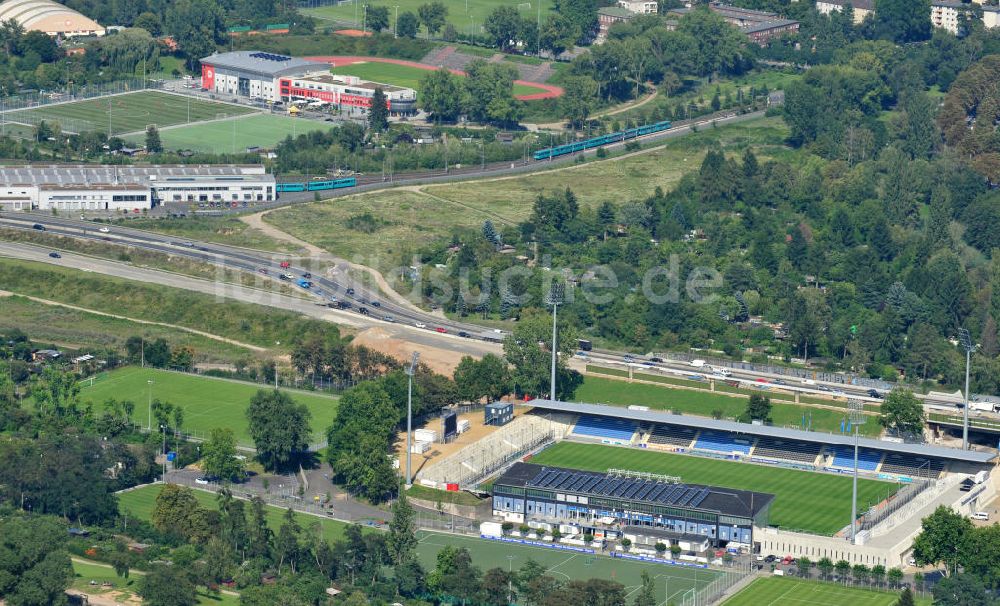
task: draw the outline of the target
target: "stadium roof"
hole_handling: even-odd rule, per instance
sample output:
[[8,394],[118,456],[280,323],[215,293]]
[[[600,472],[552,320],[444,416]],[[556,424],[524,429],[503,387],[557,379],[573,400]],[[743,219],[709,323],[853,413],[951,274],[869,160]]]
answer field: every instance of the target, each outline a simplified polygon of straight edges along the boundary
[[82,14],[52,0],[8,0],[0,4],[0,21],[13,20],[28,30],[42,31],[51,35],[101,35],[105,34],[105,28]]
[[768,506],[775,497],[771,494],[741,490],[672,482],[653,478],[631,477],[616,474],[582,471],[517,462],[493,484],[548,490],[561,493],[570,493],[621,500],[627,502],[646,503],[673,507],[695,509],[733,516],[754,516]]
[[329,69],[330,64],[326,63],[311,61],[299,58],[259,51],[236,51],[215,54],[201,59],[201,63],[220,69],[230,70],[268,77],[275,77],[284,75],[303,74],[308,72]]
[[[620,407],[580,403],[570,403],[535,398],[526,404],[536,408],[561,412],[612,417],[636,421],[679,425],[693,428],[745,434],[816,443],[853,446],[855,437],[845,434],[822,433],[772,426],[747,424],[701,417],[673,414],[664,412],[632,410]],[[865,438],[858,439],[860,447],[881,451],[981,464],[991,461],[996,456],[993,452],[965,450],[921,444],[901,443]]]
[[99,184],[128,183],[145,184],[152,180],[166,180],[172,178],[211,177],[243,177],[251,175],[258,179],[266,179],[264,167],[257,165],[143,165],[121,166],[95,165],[65,165],[0,166],[0,185],[28,185],[65,186]]

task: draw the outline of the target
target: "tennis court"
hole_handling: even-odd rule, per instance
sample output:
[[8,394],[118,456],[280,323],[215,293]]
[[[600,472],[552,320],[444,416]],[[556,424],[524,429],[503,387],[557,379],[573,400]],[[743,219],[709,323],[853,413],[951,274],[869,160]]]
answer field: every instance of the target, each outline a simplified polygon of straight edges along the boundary
[[546,567],[548,575],[562,581],[597,578],[617,581],[625,586],[629,604],[634,598],[634,594],[641,588],[641,571],[646,570],[653,578],[659,603],[667,602],[667,593],[679,604],[683,595],[693,589],[701,589],[719,577],[721,573],[706,569],[684,567],[612,558],[606,555],[579,553],[548,547],[534,546],[473,537],[419,531],[418,555],[425,568],[432,569],[436,562],[437,553],[446,545],[468,548],[475,565],[484,571],[496,567],[504,569],[517,570],[529,560],[533,560]]

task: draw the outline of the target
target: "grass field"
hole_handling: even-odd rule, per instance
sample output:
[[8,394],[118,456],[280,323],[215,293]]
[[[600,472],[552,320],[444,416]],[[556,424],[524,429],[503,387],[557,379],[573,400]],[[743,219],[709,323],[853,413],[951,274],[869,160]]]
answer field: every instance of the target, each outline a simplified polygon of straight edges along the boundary
[[641,571],[646,570],[653,579],[658,601],[666,601],[666,590],[676,600],[690,589],[703,587],[720,575],[716,572],[700,569],[691,569],[610,558],[605,556],[569,553],[549,548],[498,542],[485,539],[419,531],[420,543],[417,554],[426,570],[434,568],[437,553],[446,545],[468,548],[472,556],[473,563],[484,571],[494,567],[518,569],[530,558],[548,568],[546,574],[563,581],[578,579],[598,578],[617,581],[625,586],[629,604],[634,598],[634,593],[641,587]]
[[61,125],[62,130],[74,132],[94,131],[119,134],[145,130],[148,125],[155,124],[159,127],[217,119],[224,116],[237,116],[256,113],[256,109],[156,91],[140,91],[107,97],[51,105],[37,108],[7,112],[5,120],[35,124],[42,120]]
[[[277,114],[258,114],[218,121],[170,128],[160,131],[161,141],[165,149],[201,151],[211,153],[244,153],[248,147],[258,147],[272,149],[287,136],[294,136],[317,130],[328,130],[333,127],[327,123]],[[125,139],[138,143],[144,143],[145,134],[134,134]]]
[[[898,601],[899,592],[892,591],[880,591],[846,586],[833,583],[781,577],[763,577],[755,580],[748,586],[724,602],[726,606],[892,606]],[[929,606],[932,601],[928,598],[918,598],[915,602],[921,606]]]
[[[136,405],[133,421],[142,424],[147,422],[150,386],[153,398],[179,405],[185,410],[183,429],[204,437],[212,429],[218,427],[232,427],[240,444],[252,446],[245,415],[245,410],[254,394],[260,389],[270,389],[265,385],[199,376],[147,368],[127,367],[100,375],[91,387],[86,380],[82,382],[81,400],[93,402],[97,408],[107,399],[130,400]],[[315,442],[321,440],[325,430],[336,414],[337,397],[285,389],[297,403],[306,405],[312,415],[311,425]]]
[[[655,410],[671,410],[703,416],[712,416],[713,411],[721,411],[723,418],[734,419],[745,411],[748,402],[746,398],[689,389],[673,389],[669,387],[642,383],[629,383],[619,380],[588,376],[574,394],[574,399],[581,402],[622,406],[643,405]],[[841,420],[846,419],[846,411],[817,408],[778,401],[772,398],[772,419],[775,426],[802,428],[804,414],[811,415],[812,430],[839,433]],[[870,422],[862,425],[860,431],[863,435],[877,436],[882,430],[873,418]],[[699,386],[707,389],[707,382]]]
[[26,332],[33,340],[45,343],[53,343],[63,347],[84,347],[103,346],[121,349],[128,338],[134,335],[146,335],[148,339],[164,338],[173,346],[194,348],[198,361],[232,362],[254,355],[251,350],[195,334],[157,325],[142,324],[58,306],[41,304],[19,296],[0,297],[0,331],[17,328]]
[[258,229],[252,228],[235,216],[211,217],[205,216],[178,218],[146,218],[130,219],[122,224],[125,226],[184,237],[190,239],[242,247],[265,251],[298,254],[304,253],[302,249],[288,243],[274,239]]
[[[833,535],[850,522],[852,482],[850,477],[780,468],[776,467],[619,447],[568,442],[560,442],[532,458],[531,463],[596,471],[605,471],[610,468],[635,470],[682,477],[683,482],[757,491],[776,495],[770,513],[770,524],[784,529],[827,535]],[[886,482],[863,479],[858,482],[859,512],[882,500],[896,490],[897,485]]]
[[[632,592],[639,586],[641,570],[647,570],[654,578],[660,601],[665,598],[665,580],[672,595],[678,595],[695,586],[702,586],[716,577],[718,573],[702,570],[670,567],[666,565],[652,565],[583,554],[576,554],[545,548],[503,543],[470,537],[420,531],[419,536],[418,556],[425,569],[433,569],[437,554],[445,544],[469,548],[474,564],[484,570],[495,567],[518,569],[531,558],[548,568],[547,573],[562,580],[596,578],[613,579],[623,584]],[[120,508],[141,519],[149,520],[161,485],[151,485],[118,494]],[[306,514],[296,514],[303,528],[319,521],[322,537],[332,540],[342,537],[344,523]],[[216,508],[215,494],[194,489],[194,495],[203,507]],[[268,506],[267,517],[270,526],[277,532],[284,510]]]
[[[336,67],[332,70],[334,74],[355,76],[371,81],[412,88],[420,92],[420,80],[430,72],[426,70],[410,66],[372,61],[374,62],[361,62],[340,67]],[[519,84],[514,84],[513,89],[513,95],[525,95],[538,93],[544,90],[535,87]]]
[[[523,17],[537,19],[539,6],[535,2],[509,3],[498,0],[443,0],[448,10],[446,21],[452,24],[460,34],[469,35],[471,25],[475,22],[475,34],[481,35],[483,21],[495,8],[506,5],[518,8]],[[337,21],[346,24],[356,23],[360,30],[364,14],[364,2],[346,3],[302,10],[302,12],[318,19]],[[370,5],[387,7],[390,13],[390,30],[395,20],[395,6],[399,5],[399,12],[412,11],[415,15],[419,6],[425,3],[424,0],[400,0],[393,2],[377,0]],[[554,7],[552,0],[540,0],[542,21]],[[426,31],[421,26],[421,32]]]

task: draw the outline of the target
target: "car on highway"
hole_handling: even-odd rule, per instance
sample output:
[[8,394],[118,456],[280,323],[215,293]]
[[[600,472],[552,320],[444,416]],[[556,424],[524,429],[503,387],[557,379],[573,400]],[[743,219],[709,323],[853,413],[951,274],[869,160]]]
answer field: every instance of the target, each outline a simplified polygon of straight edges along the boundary
[[101,233],[109,233],[110,231],[111,230],[107,227],[101,227],[98,231]]
[[286,261],[284,261],[280,263],[280,267],[283,269],[286,269],[290,267],[290,262]]
[[372,302],[371,300],[371,305],[374,307],[381,307],[381,303],[379,301],[373,300]]
[[34,224],[33,224],[32,228],[36,230],[45,231],[45,226],[41,224],[36,223]]
[[210,482],[208,478],[206,477],[199,477],[195,479],[195,483],[201,485],[208,485]]
[[292,276],[288,274],[283,273],[278,277],[282,280],[286,281],[290,281],[292,277]]
[[458,336],[466,338],[470,336],[468,332],[464,331],[459,331],[458,334]]
[[50,252],[49,255],[49,257],[54,258],[61,258],[61,256],[59,253],[55,252]]
[[389,323],[395,322],[393,316],[389,315],[384,315],[382,319],[387,322],[391,322]]
[[364,307],[359,307],[358,310],[359,313],[366,316],[370,313],[368,309]]
[[350,287],[349,286],[346,290],[346,294],[349,295],[353,296],[355,293],[355,289]]
[[704,367],[706,364],[705,360],[699,359],[694,359],[696,360],[692,360],[688,363],[693,367],[698,368]]
[[435,330],[436,332],[441,333],[447,333],[447,330],[443,327],[436,327]]
[[193,247],[195,246],[193,242],[191,241],[186,241],[182,243],[183,246],[188,247]]
[[307,279],[312,278],[312,274],[309,272],[304,272],[301,277]]
[[268,273],[268,270],[265,268],[258,268],[258,273],[265,275],[269,274]]
[[974,520],[981,521],[989,521],[989,513],[982,511],[978,511],[973,513],[970,517]]
[[873,398],[879,399],[883,399],[883,395],[875,389],[870,389],[867,391],[867,395]]
[[420,322],[416,322],[415,325],[416,328],[423,329],[427,328],[427,325],[424,323]]

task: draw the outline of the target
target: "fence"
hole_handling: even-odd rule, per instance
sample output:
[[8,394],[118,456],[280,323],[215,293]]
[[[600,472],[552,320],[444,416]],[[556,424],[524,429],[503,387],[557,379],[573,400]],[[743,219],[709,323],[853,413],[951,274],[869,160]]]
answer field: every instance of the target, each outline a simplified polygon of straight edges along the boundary
[[925,499],[917,499],[923,494],[938,483],[924,479],[920,479],[904,486],[888,499],[872,506],[868,511],[864,513],[861,525],[861,530],[870,530],[880,523],[894,516],[898,512],[911,510],[906,506],[915,501],[920,504],[924,503]]
[[139,78],[137,79],[79,86],[71,86],[64,91],[58,92],[42,92],[38,91],[14,95],[0,99],[0,111],[8,112],[100,97],[150,89],[163,89],[161,81]]

